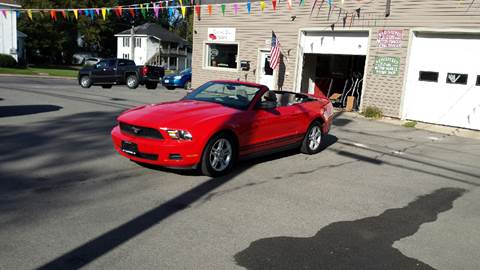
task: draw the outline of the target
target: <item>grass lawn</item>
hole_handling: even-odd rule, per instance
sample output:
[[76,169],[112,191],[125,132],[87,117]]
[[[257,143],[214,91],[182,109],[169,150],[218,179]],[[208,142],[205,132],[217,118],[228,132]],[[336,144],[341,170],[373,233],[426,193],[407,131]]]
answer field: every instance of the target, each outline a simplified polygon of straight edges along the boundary
[[76,77],[78,73],[78,70],[67,67],[63,68],[61,67],[49,68],[39,67],[17,68],[8,68],[0,67],[0,74],[7,74],[30,75],[40,75],[53,76],[72,77]]

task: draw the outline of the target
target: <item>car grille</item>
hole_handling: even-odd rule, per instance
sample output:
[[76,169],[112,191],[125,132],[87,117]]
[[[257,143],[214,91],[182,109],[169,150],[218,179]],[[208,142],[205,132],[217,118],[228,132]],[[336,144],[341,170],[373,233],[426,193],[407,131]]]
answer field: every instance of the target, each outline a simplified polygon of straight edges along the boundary
[[157,139],[164,139],[161,133],[157,130],[156,129],[137,126],[131,125],[124,123],[120,122],[119,124],[120,128],[121,131],[125,133],[140,137],[152,138]]

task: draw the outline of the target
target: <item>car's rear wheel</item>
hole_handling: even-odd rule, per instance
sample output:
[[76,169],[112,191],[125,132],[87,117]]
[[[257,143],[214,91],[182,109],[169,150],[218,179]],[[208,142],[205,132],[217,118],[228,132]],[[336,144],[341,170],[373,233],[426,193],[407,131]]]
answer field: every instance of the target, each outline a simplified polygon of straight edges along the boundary
[[110,84],[106,84],[108,85],[102,85],[102,88],[107,89],[113,88],[112,87],[112,85]]
[[203,174],[211,177],[217,177],[228,173],[233,167],[235,163],[236,159],[236,150],[235,146],[231,137],[225,134],[217,134],[210,139],[205,148],[202,157],[201,166],[201,170]]
[[147,89],[156,89],[158,84],[159,83],[153,82],[146,82],[145,86],[146,86]]
[[319,121],[314,121],[310,126],[306,134],[302,143],[301,149],[300,149],[302,153],[309,154],[315,154],[321,151],[322,149],[323,139],[324,137],[321,124]]
[[128,75],[126,79],[126,83],[128,88],[132,89],[136,89],[138,87],[139,83],[139,81],[136,75]]
[[83,88],[90,88],[92,84],[92,82],[89,76],[87,75],[85,75],[80,78],[80,86]]

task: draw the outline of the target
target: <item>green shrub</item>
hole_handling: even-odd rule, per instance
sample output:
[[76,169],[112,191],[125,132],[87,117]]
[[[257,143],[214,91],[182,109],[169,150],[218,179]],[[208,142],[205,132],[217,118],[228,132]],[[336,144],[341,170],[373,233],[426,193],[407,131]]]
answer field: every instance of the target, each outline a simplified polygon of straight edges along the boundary
[[17,63],[15,59],[10,55],[4,54],[0,54],[0,67],[12,67],[16,66]]
[[381,118],[383,115],[382,111],[377,107],[373,106],[370,106],[366,107],[362,114],[366,117],[369,118],[375,118],[373,119]]
[[413,128],[416,126],[417,122],[415,121],[408,121],[403,124],[404,127]]

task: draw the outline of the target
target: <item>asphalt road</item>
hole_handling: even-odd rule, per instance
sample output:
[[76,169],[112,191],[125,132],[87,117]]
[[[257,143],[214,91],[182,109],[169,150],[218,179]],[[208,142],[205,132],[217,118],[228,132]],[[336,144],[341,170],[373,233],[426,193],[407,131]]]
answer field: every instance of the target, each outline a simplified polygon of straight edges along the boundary
[[477,269],[480,264],[480,191],[480,141],[444,135],[338,114],[326,148],[322,153],[311,156],[290,152],[244,162],[231,174],[219,179],[211,179],[194,173],[142,167],[123,158],[114,152],[109,135],[118,113],[135,105],[178,99],[186,93],[182,90],[130,90],[125,87],[80,89],[74,81],[67,80],[0,77],[0,269],[205,269]]

